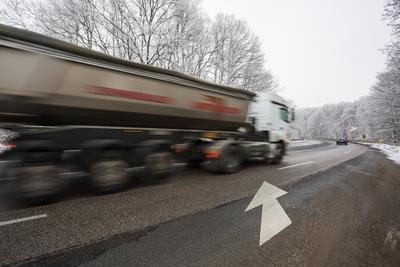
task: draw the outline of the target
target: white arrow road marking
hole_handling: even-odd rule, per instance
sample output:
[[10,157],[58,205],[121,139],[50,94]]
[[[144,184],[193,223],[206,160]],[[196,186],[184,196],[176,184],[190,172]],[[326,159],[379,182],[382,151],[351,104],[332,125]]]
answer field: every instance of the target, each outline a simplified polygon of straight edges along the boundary
[[268,183],[264,182],[248,206],[245,211],[246,212],[258,206],[262,205],[262,215],[261,222],[260,239],[259,244],[260,246],[284,229],[292,223],[290,219],[286,213],[277,200],[281,196],[282,196],[288,193]]
[[0,226],[9,225],[9,224],[13,224],[26,221],[38,219],[47,217],[47,214],[43,214],[39,215],[33,216],[22,218],[6,221],[0,222]]
[[284,167],[278,168],[278,170],[282,170],[286,169],[300,166],[308,164],[314,163],[314,161],[308,161],[310,162],[306,162],[297,164]]

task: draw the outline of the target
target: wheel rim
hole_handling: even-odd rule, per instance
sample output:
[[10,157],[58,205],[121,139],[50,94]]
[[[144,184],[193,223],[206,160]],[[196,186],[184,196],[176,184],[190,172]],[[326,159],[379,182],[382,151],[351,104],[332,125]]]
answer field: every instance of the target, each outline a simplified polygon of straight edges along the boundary
[[278,155],[277,157],[280,161],[283,157],[283,151],[284,153],[283,149],[283,145],[281,144],[280,144],[279,143],[278,147],[277,151],[278,149]]
[[126,170],[128,166],[126,162],[122,160],[105,160],[97,163],[92,166],[91,171],[94,186],[100,189],[107,189],[113,186],[118,186],[122,185],[126,182],[127,176],[127,172]]
[[236,168],[239,162],[239,160],[238,153],[234,150],[232,150],[226,155],[225,160],[225,164],[226,168],[230,169],[235,168]]
[[27,167],[20,167],[17,173],[17,177],[16,190],[19,197],[29,199],[27,198],[45,197],[56,194],[60,192],[62,188],[62,182],[59,176],[59,169],[54,165],[37,165],[39,166]]

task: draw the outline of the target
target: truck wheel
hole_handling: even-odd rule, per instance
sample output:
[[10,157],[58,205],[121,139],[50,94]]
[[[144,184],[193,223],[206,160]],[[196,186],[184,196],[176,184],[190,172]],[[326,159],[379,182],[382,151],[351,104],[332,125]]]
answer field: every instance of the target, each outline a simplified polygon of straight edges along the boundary
[[146,170],[146,181],[151,180],[150,181],[162,178],[166,178],[174,172],[175,166],[175,160],[174,156],[170,151],[166,150],[159,151],[154,151],[147,155],[144,161]]
[[65,188],[65,181],[63,181],[60,174],[62,169],[54,163],[40,163],[29,166],[19,166],[15,173],[16,177],[15,187],[14,191],[17,199],[27,204],[39,204],[48,202],[63,192]]
[[242,161],[241,158],[239,150],[235,147],[233,146],[228,146],[223,152],[219,159],[219,168],[220,172],[226,174],[230,174],[238,172],[240,169]]
[[274,164],[280,164],[282,162],[283,156],[285,152],[284,149],[284,145],[282,143],[278,143],[276,146],[275,156],[272,160],[271,163]]
[[117,152],[108,152],[90,166],[90,185],[93,190],[97,193],[110,193],[119,191],[123,189],[128,185],[129,179],[129,174],[128,170],[129,165],[126,160],[124,160],[121,154]]

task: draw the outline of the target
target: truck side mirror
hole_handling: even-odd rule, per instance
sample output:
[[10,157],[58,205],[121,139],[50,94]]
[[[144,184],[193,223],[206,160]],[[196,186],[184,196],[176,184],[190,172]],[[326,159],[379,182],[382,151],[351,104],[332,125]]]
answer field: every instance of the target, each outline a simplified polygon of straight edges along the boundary
[[295,121],[295,109],[294,108],[290,108],[290,121],[293,122]]

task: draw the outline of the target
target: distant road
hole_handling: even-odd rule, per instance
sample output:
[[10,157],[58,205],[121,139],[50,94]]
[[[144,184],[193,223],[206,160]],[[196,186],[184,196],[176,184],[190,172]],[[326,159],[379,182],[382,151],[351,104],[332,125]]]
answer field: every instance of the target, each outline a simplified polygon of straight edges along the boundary
[[[14,206],[3,197],[0,201],[0,222],[12,222],[0,227],[0,265],[26,263],[31,266],[75,266],[81,264],[85,266],[152,266],[225,265],[244,266],[248,265],[293,266],[400,266],[400,166],[394,164],[379,152],[361,145],[336,146],[333,142],[328,142],[317,148],[312,144],[306,149],[291,151],[281,165],[266,165],[262,163],[250,163],[239,173],[231,175],[213,175],[194,169],[188,169],[156,185],[140,185],[121,193],[102,196],[93,196],[82,192],[53,204],[30,208],[19,208]],[[245,209],[264,180],[288,192],[278,199],[293,223],[259,248],[261,208],[257,208],[245,213]],[[33,216],[43,216],[19,222],[14,220]]]
[[322,143],[322,141],[318,140],[295,140],[290,142],[291,147],[304,146],[308,146]]
[[289,150],[294,151],[302,150],[313,149],[329,145],[333,145],[334,144],[330,141],[318,140],[298,140],[294,141],[291,141],[289,145]]

